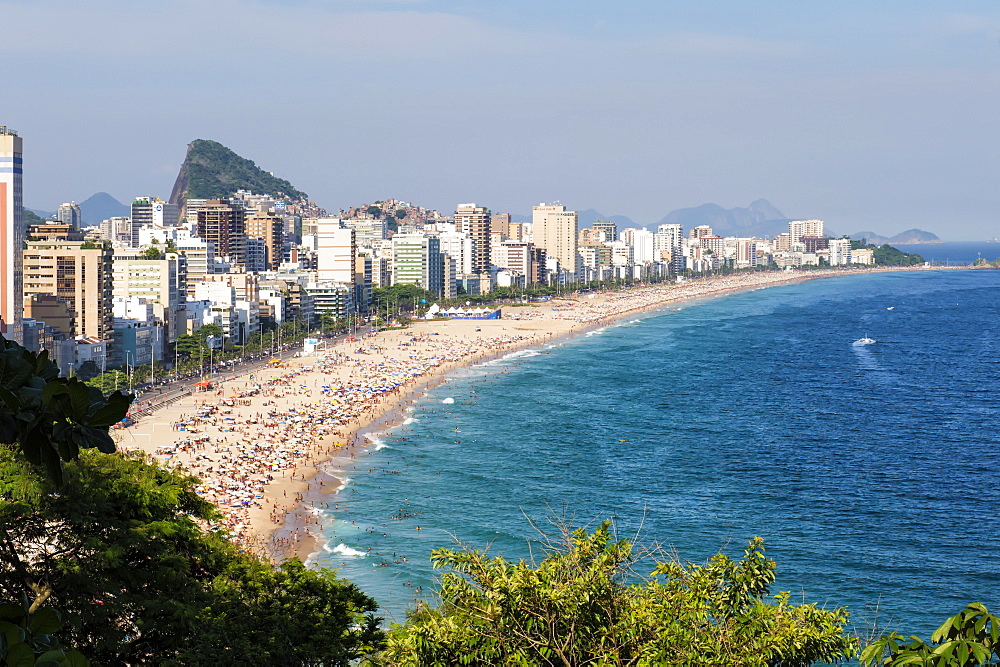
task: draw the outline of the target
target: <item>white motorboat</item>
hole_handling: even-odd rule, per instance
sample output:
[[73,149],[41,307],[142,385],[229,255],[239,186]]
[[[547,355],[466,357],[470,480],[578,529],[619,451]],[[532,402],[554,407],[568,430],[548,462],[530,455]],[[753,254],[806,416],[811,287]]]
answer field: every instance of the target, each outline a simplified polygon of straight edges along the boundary
[[863,346],[872,344],[876,342],[875,340],[871,338],[866,335],[865,337],[855,340],[853,343],[854,346]]

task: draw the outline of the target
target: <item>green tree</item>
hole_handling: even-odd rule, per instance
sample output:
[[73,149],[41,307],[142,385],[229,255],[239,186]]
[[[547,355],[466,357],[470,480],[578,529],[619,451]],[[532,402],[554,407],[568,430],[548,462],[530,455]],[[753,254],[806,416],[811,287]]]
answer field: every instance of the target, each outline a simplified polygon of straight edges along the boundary
[[150,247],[142,252],[141,254],[145,259],[152,260],[159,260],[163,258],[161,251],[155,247]]
[[102,372],[93,359],[86,361],[75,370],[75,375],[82,381],[86,382],[99,375]]
[[775,569],[774,562],[765,558],[761,538],[752,539],[741,560],[735,561],[720,553],[704,566],[658,559],[649,578],[635,581],[632,568],[652,554],[634,551],[631,543],[615,539],[609,523],[603,523],[593,532],[566,529],[537,568],[523,562],[515,563],[468,548],[434,550],[431,558],[436,568],[447,570],[441,577],[440,606],[420,608],[390,632],[387,647],[375,660],[381,664],[538,664],[542,665],[629,664],[799,665],[818,660],[835,660],[853,655],[857,642],[843,631],[848,614],[843,608],[827,612],[812,605],[790,605],[787,592],[766,600]]
[[41,601],[64,612],[66,639],[100,664],[266,665],[283,664],[343,664],[362,655],[380,641],[374,602],[352,585],[338,580],[328,571],[307,570],[295,560],[278,569],[231,544],[221,530],[204,530],[221,519],[216,507],[196,494],[197,479],[132,457],[86,452],[65,466],[65,481],[58,488],[8,448],[0,449],[0,487],[5,502],[0,503],[0,591],[9,600],[27,593],[36,609]]
[[124,390],[128,388],[129,384],[128,375],[122,371],[115,369],[104,373],[86,381],[87,385],[98,389],[104,394],[108,394],[118,389]]
[[970,667],[975,665],[998,664],[992,659],[1000,657],[1000,617],[991,614],[983,604],[978,602],[970,604],[958,614],[947,619],[932,635],[930,645],[916,635],[905,637],[895,630],[868,645],[861,653],[861,664],[870,667],[881,665],[900,667],[904,665],[924,665],[936,667]]
[[403,209],[399,209],[395,211],[394,215],[397,220],[403,220],[407,215],[407,211]]
[[378,218],[382,218],[382,207],[374,205],[370,205],[365,209],[366,213],[374,217]]

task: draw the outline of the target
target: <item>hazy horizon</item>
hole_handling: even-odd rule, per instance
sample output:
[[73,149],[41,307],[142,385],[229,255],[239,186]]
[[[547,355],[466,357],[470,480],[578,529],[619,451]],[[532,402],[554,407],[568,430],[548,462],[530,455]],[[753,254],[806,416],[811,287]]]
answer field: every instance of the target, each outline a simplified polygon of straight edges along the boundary
[[729,209],[765,198],[791,218],[821,218],[843,233],[867,230],[889,236],[914,227],[952,241],[1000,237],[995,111],[1000,101],[1000,8],[989,2],[887,2],[874,7],[854,0],[824,7],[762,3],[631,0],[603,5],[559,1],[472,3],[443,0],[221,0],[213,4],[178,0],[146,6],[106,0],[81,5],[59,0],[43,4],[0,0],[9,31],[0,47],[8,60],[0,122],[20,132],[25,144],[24,205],[43,210],[105,190],[121,202],[146,193],[167,198],[189,141],[212,138],[294,184],[330,211],[392,196],[444,212],[471,200],[497,211],[525,214],[540,201],[560,200],[571,208],[627,217],[651,225],[671,210],[712,202]]

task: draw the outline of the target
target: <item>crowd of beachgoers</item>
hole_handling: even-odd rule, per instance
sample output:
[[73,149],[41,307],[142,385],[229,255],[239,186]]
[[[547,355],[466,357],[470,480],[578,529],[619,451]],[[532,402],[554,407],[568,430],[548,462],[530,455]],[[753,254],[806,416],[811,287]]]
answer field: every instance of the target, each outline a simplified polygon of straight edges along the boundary
[[279,535],[275,530],[316,486],[326,484],[315,475],[318,464],[336,455],[354,456],[355,449],[367,445],[360,431],[399,406],[413,390],[455,368],[600,325],[633,312],[654,309],[672,302],[819,276],[814,273],[804,276],[773,272],[641,287],[614,292],[579,294],[526,307],[504,308],[503,319],[482,321],[417,321],[408,328],[343,338],[316,355],[292,359],[287,367],[269,368],[214,386],[212,392],[196,392],[186,399],[159,410],[125,432],[123,445],[140,449],[169,465],[180,466],[200,479],[199,493],[218,505],[225,518],[222,525],[238,542],[272,555],[307,554],[316,535],[306,520]]

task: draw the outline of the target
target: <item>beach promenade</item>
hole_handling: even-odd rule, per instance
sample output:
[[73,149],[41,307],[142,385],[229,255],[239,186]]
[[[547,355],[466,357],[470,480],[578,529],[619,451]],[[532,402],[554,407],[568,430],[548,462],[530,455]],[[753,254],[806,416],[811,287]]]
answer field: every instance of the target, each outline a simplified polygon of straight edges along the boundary
[[307,505],[320,496],[332,503],[347,480],[317,475],[318,465],[333,458],[355,458],[367,447],[366,429],[386,426],[402,418],[402,409],[419,398],[425,387],[458,368],[610,324],[622,318],[685,301],[812,279],[856,273],[865,270],[817,270],[747,274],[568,296],[544,302],[504,307],[502,320],[416,320],[407,328],[346,338],[316,353],[230,379],[159,409],[130,428],[115,432],[121,449],[142,451],[170,467],[179,466],[202,480],[198,491],[221,508],[224,526],[237,542],[258,553],[278,559],[297,554],[304,560],[316,550],[317,513]]

